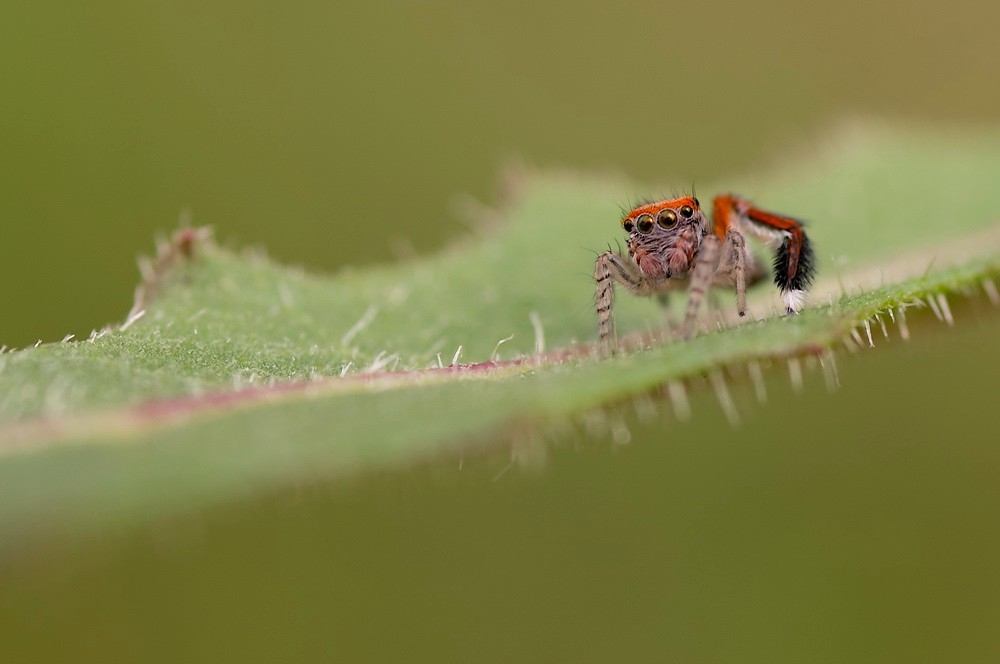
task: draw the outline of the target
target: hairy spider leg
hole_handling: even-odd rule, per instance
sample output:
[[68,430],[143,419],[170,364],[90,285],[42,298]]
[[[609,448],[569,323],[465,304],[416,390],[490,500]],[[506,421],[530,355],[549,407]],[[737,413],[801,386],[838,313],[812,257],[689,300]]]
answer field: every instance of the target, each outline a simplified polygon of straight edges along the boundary
[[780,243],[776,251],[773,266],[775,283],[781,293],[788,313],[798,313],[804,304],[805,293],[814,276],[814,258],[812,248],[799,220],[760,209],[745,199],[730,194],[714,198],[713,210],[714,234],[723,238],[734,225],[741,225],[756,236],[766,239],[778,239]]
[[707,291],[713,280],[718,268],[720,249],[720,239],[714,235],[708,235],[703,239],[697,255],[688,290],[688,299],[686,312],[681,333],[684,338],[690,338],[693,334],[698,311]]
[[613,283],[617,282],[633,295],[642,296],[652,295],[656,285],[644,275],[636,264],[616,253],[609,251],[603,253],[596,259],[594,276],[596,284],[595,302],[598,322],[598,332],[602,354],[609,354],[617,345],[617,340],[613,317],[614,294]]

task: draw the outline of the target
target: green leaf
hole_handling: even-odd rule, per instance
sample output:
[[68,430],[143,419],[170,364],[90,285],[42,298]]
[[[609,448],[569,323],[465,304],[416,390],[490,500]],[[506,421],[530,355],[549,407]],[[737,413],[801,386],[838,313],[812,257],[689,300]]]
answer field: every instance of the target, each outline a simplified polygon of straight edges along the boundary
[[[812,308],[793,318],[772,315],[773,287],[760,288],[751,299],[754,321],[717,330],[715,314],[706,314],[706,330],[690,343],[649,343],[647,331],[661,328],[657,304],[621,296],[616,316],[619,329],[645,348],[604,362],[588,356],[586,345],[594,339],[591,272],[595,253],[620,238],[618,202],[634,199],[645,188],[612,179],[533,173],[517,175],[513,194],[499,212],[478,211],[469,222],[475,232],[436,256],[374,270],[315,276],[274,264],[258,255],[220,249],[191,230],[183,231],[150,263],[137,307],[124,323],[82,339],[0,354],[0,531],[100,526],[149,514],[252,494],[266,487],[315,476],[324,477],[481,443],[505,431],[529,441],[546,423],[696,376],[802,354],[820,355],[830,371],[834,348],[879,314],[896,316],[929,297],[938,309],[948,294],[989,287],[1000,272],[1000,236],[988,192],[1000,174],[1000,134],[937,135],[855,126],[830,134],[827,147],[768,172],[723,184],[758,203],[806,219],[820,262]],[[401,218],[367,220],[357,235],[359,253],[371,242],[390,242],[394,225],[415,222]],[[730,296],[722,294],[719,311],[731,318]],[[702,198],[724,190],[698,185]],[[463,367],[449,367],[457,355]]]

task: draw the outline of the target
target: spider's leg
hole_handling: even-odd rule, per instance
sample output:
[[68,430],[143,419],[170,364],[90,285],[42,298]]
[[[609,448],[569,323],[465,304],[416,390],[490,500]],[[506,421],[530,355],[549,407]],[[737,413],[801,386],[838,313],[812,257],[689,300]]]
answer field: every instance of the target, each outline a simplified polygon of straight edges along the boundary
[[716,272],[731,275],[737,294],[737,311],[740,317],[746,316],[747,263],[747,251],[745,238],[736,226],[730,226],[725,235],[722,245],[719,262]]
[[614,252],[606,252],[598,256],[595,265],[594,277],[596,284],[595,303],[597,318],[599,347],[603,355],[608,355],[618,346],[613,317],[614,293],[613,283],[617,282],[630,292],[637,295],[648,295],[649,285],[645,277],[635,263]]
[[774,280],[782,294],[788,313],[796,313],[802,308],[807,290],[814,276],[814,259],[811,245],[800,221],[796,219],[762,210],[746,200],[735,196],[728,195],[716,197],[714,203],[715,234],[722,236],[729,227],[739,222],[747,231],[764,238],[777,238],[780,242],[774,260]]
[[698,311],[707,290],[713,280],[717,268],[720,251],[720,239],[714,235],[707,235],[703,239],[697,255],[689,285],[687,309],[682,327],[682,335],[685,339],[690,338],[693,334]]

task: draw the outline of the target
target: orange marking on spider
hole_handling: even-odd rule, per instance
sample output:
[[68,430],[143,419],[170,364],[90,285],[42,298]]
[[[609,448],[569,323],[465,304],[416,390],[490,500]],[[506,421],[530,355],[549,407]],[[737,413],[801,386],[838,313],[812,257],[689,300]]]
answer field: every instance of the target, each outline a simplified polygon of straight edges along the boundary
[[676,199],[648,203],[644,204],[632,210],[626,218],[622,220],[622,226],[630,219],[642,214],[648,214],[655,215],[665,208],[672,207],[688,206],[694,208],[699,208],[699,204],[697,199],[693,197],[685,197]]
[[665,297],[667,293],[686,287],[689,295],[682,333],[686,339],[692,335],[697,314],[708,288],[713,284],[734,287],[737,295],[737,311],[741,316],[746,314],[746,287],[764,278],[767,272],[747,247],[746,235],[778,240],[773,264],[774,280],[782,295],[788,313],[799,313],[814,272],[812,248],[799,220],[759,209],[747,200],[734,195],[723,195],[714,198],[712,220],[705,217],[697,198],[691,196],[646,203],[631,210],[620,223],[628,234],[628,257],[609,251],[598,256],[595,264],[596,306],[599,341],[602,352],[611,353],[616,346],[613,312],[615,282],[634,295]]

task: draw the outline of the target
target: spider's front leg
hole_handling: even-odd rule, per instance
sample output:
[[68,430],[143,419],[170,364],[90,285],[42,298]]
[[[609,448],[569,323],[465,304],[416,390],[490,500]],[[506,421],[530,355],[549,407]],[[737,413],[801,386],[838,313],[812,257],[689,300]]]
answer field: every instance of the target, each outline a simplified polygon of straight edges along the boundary
[[653,285],[635,263],[610,250],[598,256],[595,265],[594,277],[596,283],[595,304],[597,316],[599,349],[602,355],[609,355],[618,347],[613,317],[614,295],[613,282],[617,282],[634,295],[648,295],[652,293]]
[[681,330],[681,334],[684,339],[692,338],[699,309],[707,291],[713,280],[719,264],[720,242],[718,237],[710,234],[704,237],[695,259],[695,263],[689,285],[687,308]]

